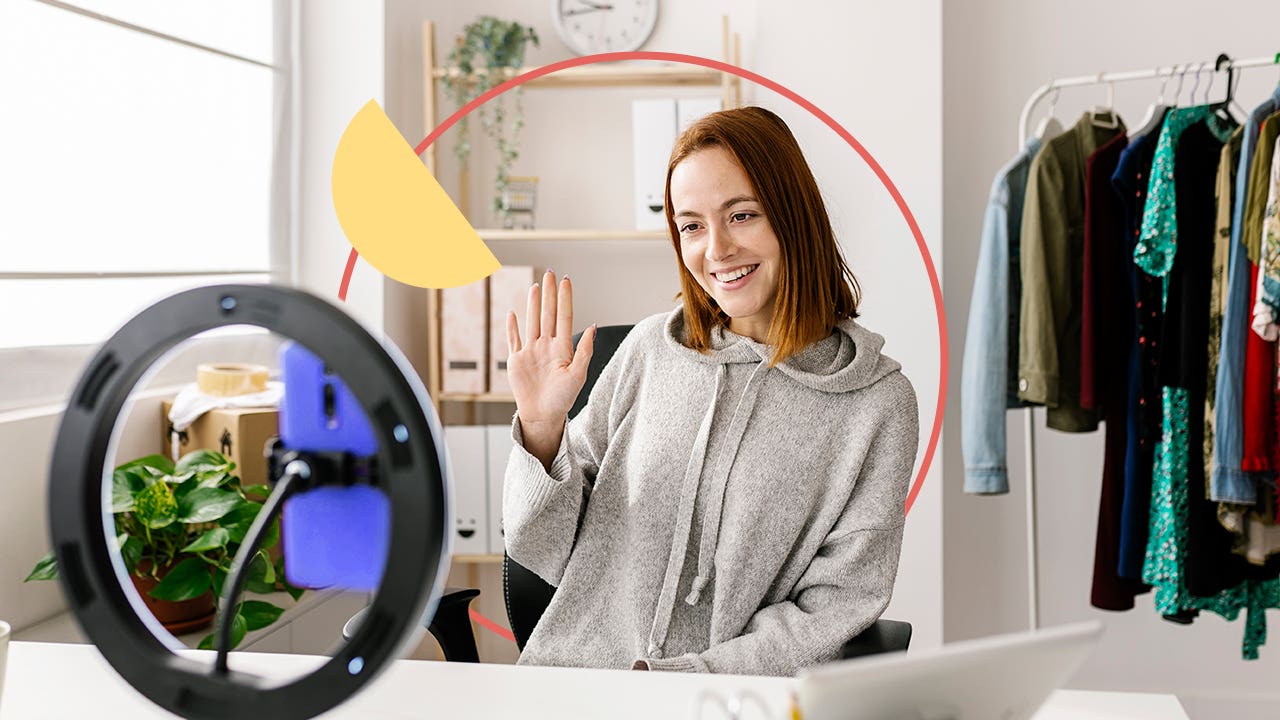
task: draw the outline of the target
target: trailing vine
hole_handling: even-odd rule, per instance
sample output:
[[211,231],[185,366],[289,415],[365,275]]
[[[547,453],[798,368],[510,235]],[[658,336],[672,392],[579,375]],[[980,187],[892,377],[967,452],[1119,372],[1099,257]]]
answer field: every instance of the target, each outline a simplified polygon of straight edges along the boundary
[[[464,27],[458,43],[448,56],[448,65],[456,70],[442,78],[449,96],[460,107],[512,77],[523,64],[527,43],[539,46],[539,38],[533,28],[491,16],[483,16]],[[478,110],[483,131],[495,141],[498,157],[493,203],[494,212],[505,219],[502,197],[507,186],[511,167],[518,157],[517,139],[523,124],[522,88],[515,88],[510,115],[506,105],[506,94],[482,105]],[[459,123],[454,152],[460,163],[465,164],[471,152],[468,116],[464,116]]]

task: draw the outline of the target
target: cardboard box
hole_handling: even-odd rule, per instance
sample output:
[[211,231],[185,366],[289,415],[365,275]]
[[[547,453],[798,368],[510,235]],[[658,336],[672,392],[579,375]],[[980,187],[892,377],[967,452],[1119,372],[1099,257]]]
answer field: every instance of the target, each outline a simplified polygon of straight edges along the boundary
[[244,408],[212,410],[200,417],[186,430],[178,434],[178,454],[173,456],[168,416],[172,401],[163,401],[162,406],[162,445],[164,455],[174,460],[197,449],[206,449],[220,452],[234,462],[243,486],[267,484],[267,468],[265,449],[267,442],[278,433],[278,411],[274,408]]
[[486,428],[482,426],[446,426],[445,431],[446,444],[449,456],[454,496],[453,554],[485,554],[488,550],[488,532],[487,485]]
[[495,425],[486,427],[487,433],[489,517],[489,529],[488,552],[492,554],[501,554],[505,552],[505,544],[502,526],[502,505],[505,471],[514,445],[510,425]]
[[487,351],[488,345],[487,320],[487,281],[483,279],[469,285],[441,290],[442,390],[448,393],[462,393],[481,394],[486,391]]
[[507,378],[506,365],[508,350],[506,325],[508,311],[515,310],[520,327],[527,337],[526,319],[525,315],[529,290],[534,282],[534,268],[530,266],[503,266],[488,278],[490,303],[489,322],[489,375],[488,392],[493,393],[511,393],[511,388]]

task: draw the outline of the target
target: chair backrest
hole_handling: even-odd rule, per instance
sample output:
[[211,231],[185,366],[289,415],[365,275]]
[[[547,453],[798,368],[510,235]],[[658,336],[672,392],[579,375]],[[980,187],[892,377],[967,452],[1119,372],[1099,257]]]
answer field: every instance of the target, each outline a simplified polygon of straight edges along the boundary
[[[504,553],[503,577],[505,602],[509,621],[518,646],[522,650],[537,623],[553,596],[555,588],[533,572],[514,561]],[[631,329],[632,325],[598,326],[592,357],[588,367],[586,381],[569,413],[569,417],[573,418],[586,406],[591,390],[602,371]],[[581,336],[580,332],[572,337],[575,349]]]

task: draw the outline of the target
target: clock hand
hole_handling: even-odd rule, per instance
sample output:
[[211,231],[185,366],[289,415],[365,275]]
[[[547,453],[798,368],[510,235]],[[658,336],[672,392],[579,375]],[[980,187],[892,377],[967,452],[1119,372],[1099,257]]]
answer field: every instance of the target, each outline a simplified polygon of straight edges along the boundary
[[609,11],[613,9],[613,5],[592,5],[589,7],[565,11],[562,15],[565,17],[569,17],[601,10]]

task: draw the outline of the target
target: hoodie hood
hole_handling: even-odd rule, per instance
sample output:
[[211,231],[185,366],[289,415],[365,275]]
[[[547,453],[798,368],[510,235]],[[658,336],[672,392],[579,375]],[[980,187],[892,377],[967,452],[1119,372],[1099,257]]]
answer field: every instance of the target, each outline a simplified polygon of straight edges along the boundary
[[[693,541],[693,516],[699,494],[705,497],[701,536],[698,540],[698,565],[691,592],[684,600],[689,605],[697,605],[712,577],[728,477],[749,424],[762,383],[770,373],[778,372],[809,388],[830,393],[843,393],[866,387],[901,368],[897,362],[881,354],[884,339],[847,318],[831,334],[770,369],[768,363],[773,348],[718,325],[711,330],[711,349],[704,354],[685,345],[686,331],[682,305],[671,312],[664,322],[664,338],[670,349],[695,362],[718,366],[714,390],[697,432],[681,486],[681,497],[666,571],[647,648],[651,657],[660,657],[674,611],[677,588],[682,577],[689,546]],[[728,397],[728,366],[738,363],[756,364],[740,396]],[[707,457],[708,442],[713,426],[726,423],[719,415],[728,415],[724,449],[713,459]]]
[[[807,387],[825,392],[842,393],[868,386],[900,368],[899,363],[881,354],[885,339],[849,318],[839,322],[831,335],[810,345],[774,368]],[[698,362],[715,364],[767,362],[772,355],[772,346],[735,333],[720,324],[711,329],[711,349],[704,354],[685,345],[687,334],[682,305],[672,311],[665,320],[665,341],[677,352]]]

